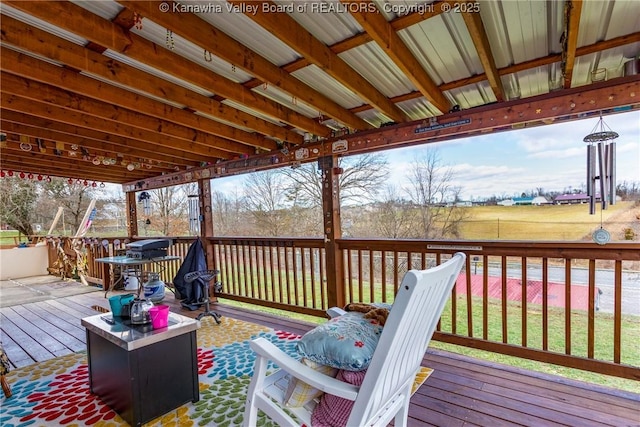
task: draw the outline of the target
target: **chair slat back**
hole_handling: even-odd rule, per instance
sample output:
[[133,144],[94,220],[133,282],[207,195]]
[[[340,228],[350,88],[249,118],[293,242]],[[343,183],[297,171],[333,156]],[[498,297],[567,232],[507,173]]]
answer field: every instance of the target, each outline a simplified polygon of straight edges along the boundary
[[450,260],[436,267],[426,270],[410,270],[405,274],[382,333],[349,419],[348,425],[365,426],[394,395],[407,390],[408,383],[409,391],[443,310],[466,258],[464,253],[456,253]]

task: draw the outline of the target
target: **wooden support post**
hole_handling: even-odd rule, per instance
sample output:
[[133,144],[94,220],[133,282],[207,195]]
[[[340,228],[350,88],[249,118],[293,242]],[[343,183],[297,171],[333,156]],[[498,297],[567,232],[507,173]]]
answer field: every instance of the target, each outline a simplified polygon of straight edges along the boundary
[[[200,218],[200,236],[204,246],[206,261],[209,269],[216,269],[213,244],[207,239],[214,236],[214,232],[212,211],[211,188],[210,179],[198,179],[199,212]],[[212,286],[209,286],[209,295],[215,302],[215,295],[211,295],[212,291]]]
[[126,203],[127,205],[125,211],[126,211],[128,234],[130,238],[138,235],[137,215],[137,211],[136,198],[135,191],[126,192]]
[[343,259],[338,247],[336,240],[341,238],[340,204],[339,189],[339,175],[341,171],[338,166],[337,156],[326,156],[318,159],[318,164],[319,168],[322,172],[323,231],[325,243],[326,268],[327,280],[327,290],[328,306],[331,307],[335,306],[344,307],[345,301]]
[[207,264],[211,270],[216,268],[214,259],[213,246],[208,240],[209,237],[213,237],[214,233],[211,200],[211,187],[209,179],[199,179],[198,182],[199,209],[200,213],[200,234],[205,248]]

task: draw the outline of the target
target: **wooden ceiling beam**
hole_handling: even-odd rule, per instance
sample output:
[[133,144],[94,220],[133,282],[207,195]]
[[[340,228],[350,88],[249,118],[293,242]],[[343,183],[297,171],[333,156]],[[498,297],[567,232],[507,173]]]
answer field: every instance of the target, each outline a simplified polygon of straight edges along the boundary
[[[67,65],[74,69],[99,76],[103,78],[154,96],[190,106],[197,110],[216,116],[220,110],[227,111],[219,108],[221,104],[217,101],[115,60],[8,17],[4,17],[0,23],[2,30],[2,40],[7,43]],[[257,134],[250,133],[222,123],[178,109],[115,86],[111,86],[111,90],[101,82],[86,76],[81,76],[82,84],[76,84],[76,91],[96,93],[96,85],[102,84],[100,94],[106,102],[131,108],[135,111],[148,112],[157,117],[190,127],[196,124],[205,132],[238,142],[221,140],[218,147],[223,150],[238,153],[250,154],[255,151],[245,145],[269,150],[277,148],[275,142]],[[39,80],[52,84],[60,80],[51,78],[53,64],[44,64],[33,70],[30,69],[38,59],[23,59],[31,63],[22,67],[32,78],[48,66],[50,72]],[[17,68],[17,53],[12,53],[12,60],[3,61],[3,68]],[[288,131],[271,123],[268,129],[273,132],[277,127],[280,136],[286,136]],[[223,119],[230,121],[247,118],[229,115]]]
[[[43,118],[34,116],[27,113],[0,109],[2,113],[2,123],[12,123],[16,125],[39,128],[41,133],[28,133],[32,136],[57,141],[64,141],[84,147],[110,152],[115,155],[120,154],[139,159],[144,158],[156,162],[164,162],[172,168],[176,166],[196,166],[202,162],[202,156],[166,147],[138,141],[105,132],[101,132],[97,130],[55,121],[48,117]],[[26,133],[22,131],[16,133]]]
[[[396,32],[438,15],[444,13],[448,10],[452,10],[455,4],[460,4],[459,0],[437,0],[432,3],[433,7],[425,10],[424,13],[416,12],[401,16],[388,22]],[[362,32],[348,38],[333,44],[327,47],[335,54],[339,54],[373,41],[372,37],[367,32]],[[312,64],[307,58],[303,57],[283,66],[284,69],[291,73]],[[444,3],[448,6],[443,7]],[[252,81],[251,85],[255,84]],[[257,82],[256,86],[260,85]]]
[[[633,43],[640,42],[640,32],[636,32],[628,35],[617,37],[613,39],[598,42],[594,44],[578,48],[576,53],[577,57],[601,51],[618,47]],[[531,60],[516,64],[511,65],[498,69],[498,74],[502,76],[534,68],[562,61],[561,60],[561,54],[552,54],[544,57]],[[472,84],[479,83],[487,79],[486,74],[482,73],[469,77],[442,84],[439,87],[441,91],[450,90]],[[392,102],[396,103],[418,98],[422,96],[421,92],[415,91],[410,93],[391,98]],[[363,105],[352,109],[353,112],[359,112],[371,109],[369,105]]]
[[562,70],[564,78],[563,85],[565,89],[570,88],[572,80],[577,49],[578,33],[582,7],[582,0],[567,0],[565,4],[565,18],[567,21],[565,24],[565,29],[562,42],[563,48],[562,56],[563,60]]
[[[76,135],[68,134],[19,122],[12,122],[3,117],[0,121],[0,129],[7,134],[11,133],[28,137],[35,140],[39,139],[44,142],[47,152],[52,152],[62,145],[63,156],[72,158],[82,157],[85,152],[91,157],[99,156],[117,159],[119,164],[138,163],[142,161],[139,151],[134,154],[123,152],[122,147],[102,141],[96,141]],[[158,173],[174,172],[176,163],[171,157],[150,153],[145,156],[152,166],[152,170]],[[194,162],[187,166],[200,166]],[[4,111],[5,114],[13,112]],[[154,156],[149,158],[149,154]]]
[[[2,2],[15,8],[87,39],[97,44],[163,71],[197,86],[202,87],[223,97],[251,108],[284,123],[319,136],[328,136],[332,130],[314,120],[281,105],[231,80],[217,74],[167,49],[158,46],[152,42],[145,39],[72,3],[55,1],[31,2],[8,0]],[[292,132],[282,140],[296,143],[301,136]],[[221,104],[218,108],[227,109],[232,108]],[[112,32],[120,35],[112,37],[107,36]],[[66,18],[73,15],[73,19]]]
[[[182,144],[187,144],[201,146],[206,149],[213,147],[222,159],[233,157],[233,153],[217,149],[221,143],[221,138],[169,122],[148,116],[107,103],[64,91],[55,87],[23,78],[3,71],[1,75],[3,83],[2,93],[10,94],[59,107],[75,112],[137,128],[148,132],[161,133],[163,138],[168,137],[180,140]],[[254,150],[242,144],[238,149],[241,153],[254,154]],[[230,142],[223,139],[222,143]]]
[[[272,63],[257,52],[251,50],[234,39],[192,13],[173,13],[171,6],[173,2],[148,1],[144,2],[117,0],[122,5],[153,21],[228,62],[259,78],[263,81],[284,91],[293,97],[352,129],[360,130],[374,127],[318,91],[310,87]],[[163,14],[161,4],[169,4],[169,11]]]
[[[367,10],[367,6],[377,7],[369,0],[357,0],[363,7],[358,10],[349,12],[356,20],[412,82],[427,100],[433,104],[435,108],[445,113],[450,109],[450,103],[438,88],[434,82],[428,75],[422,66],[391,26],[380,13],[369,13],[362,10]],[[346,4],[353,3],[353,0],[340,0]]]
[[[407,116],[383,94],[344,61],[323,43],[316,38],[301,25],[286,13],[282,12],[267,12],[261,7],[254,12],[245,11],[245,15],[288,45],[336,80],[365,100],[372,106],[392,120],[399,123],[407,121]],[[244,4],[246,0],[228,0],[228,2],[240,6]],[[267,0],[264,4],[274,4]]]
[[[626,106],[637,108],[640,104],[637,94],[640,93],[640,79],[636,76],[628,76],[577,88],[573,88],[523,99],[492,104],[447,114],[438,118],[438,123],[434,125],[425,120],[410,122],[344,136],[320,143],[314,143],[304,146],[310,154],[304,162],[312,162],[323,156],[334,155],[344,156],[376,152],[393,148],[412,146],[495,132],[501,132],[523,127],[527,125],[540,125],[550,121],[566,121],[579,119],[590,113],[595,117],[600,112],[608,113]],[[215,178],[286,166],[298,162],[293,151],[287,155],[279,152],[277,161],[268,163],[265,155],[255,156],[245,162],[227,161],[211,166],[195,169],[188,174],[176,173],[147,179],[141,189],[148,189],[191,182],[200,174]],[[337,153],[332,152],[333,142],[339,139],[341,150]],[[127,183],[122,185],[125,191],[131,191],[135,183]],[[347,151],[341,151],[346,141]]]
[[475,47],[484,70],[487,79],[496,99],[500,102],[507,99],[501,79],[497,69],[494,57],[491,51],[491,47],[483,24],[480,15],[479,11],[475,12],[463,12],[462,16]]
[[185,141],[171,136],[134,127],[113,121],[108,121],[86,114],[66,109],[53,105],[9,94],[2,92],[1,97],[2,108],[45,118],[49,118],[56,121],[108,133],[112,133],[127,138],[139,141],[139,143],[169,146],[179,156],[179,152],[191,153],[191,156],[199,157],[201,161],[216,161],[223,158],[227,158],[228,154],[212,147],[206,147]]
[[41,155],[35,153],[23,152],[15,152],[11,152],[3,153],[3,160],[2,169],[17,172],[32,173],[36,176],[40,174],[44,176],[48,175],[57,177],[86,179],[90,181],[99,181],[117,183],[121,183],[136,180],[146,179],[147,176],[137,171],[129,171],[125,168],[121,168],[110,170],[105,166],[96,166],[88,162],[80,160],[70,160],[59,161],[52,159],[48,159]]

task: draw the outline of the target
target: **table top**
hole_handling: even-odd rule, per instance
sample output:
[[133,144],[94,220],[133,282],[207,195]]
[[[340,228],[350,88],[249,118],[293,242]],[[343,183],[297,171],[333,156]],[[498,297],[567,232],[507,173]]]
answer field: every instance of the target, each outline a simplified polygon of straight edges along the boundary
[[[154,330],[150,324],[144,325],[134,325],[130,323],[130,319],[124,319],[117,316],[115,318],[110,312],[82,318],[81,323],[87,330],[100,336],[106,339],[128,351],[134,350],[199,329],[201,325],[199,321],[176,313],[169,313],[168,326],[162,329]],[[114,324],[107,323],[103,318],[114,319]]]
[[144,264],[164,262],[169,261],[180,259],[180,256],[168,256],[158,257],[147,259],[140,259],[128,257],[125,255],[121,256],[116,256],[99,258],[95,259],[96,262],[103,263],[113,264],[118,265],[140,265]]

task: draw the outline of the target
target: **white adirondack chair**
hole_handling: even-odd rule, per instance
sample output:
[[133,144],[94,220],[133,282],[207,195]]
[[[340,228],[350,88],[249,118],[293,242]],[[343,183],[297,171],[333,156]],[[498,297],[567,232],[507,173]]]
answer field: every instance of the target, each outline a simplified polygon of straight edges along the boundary
[[[249,344],[257,354],[253,377],[249,387],[244,416],[244,425],[252,427],[257,424],[257,413],[259,408],[279,425],[297,427],[302,425],[311,426],[311,414],[315,401],[304,407],[294,408],[286,407],[287,411],[296,415],[300,420],[294,420],[284,411],[283,398],[287,373],[327,393],[354,401],[354,405],[347,423],[348,427],[385,426],[393,419],[395,427],[406,426],[411,388],[439,319],[466,258],[464,253],[456,253],[450,260],[436,267],[425,270],[409,270],[403,279],[370,364],[361,386],[355,386],[320,373],[304,365],[282,351],[266,339],[260,338],[254,340]],[[273,361],[280,369],[271,375],[267,375],[268,360]]]

